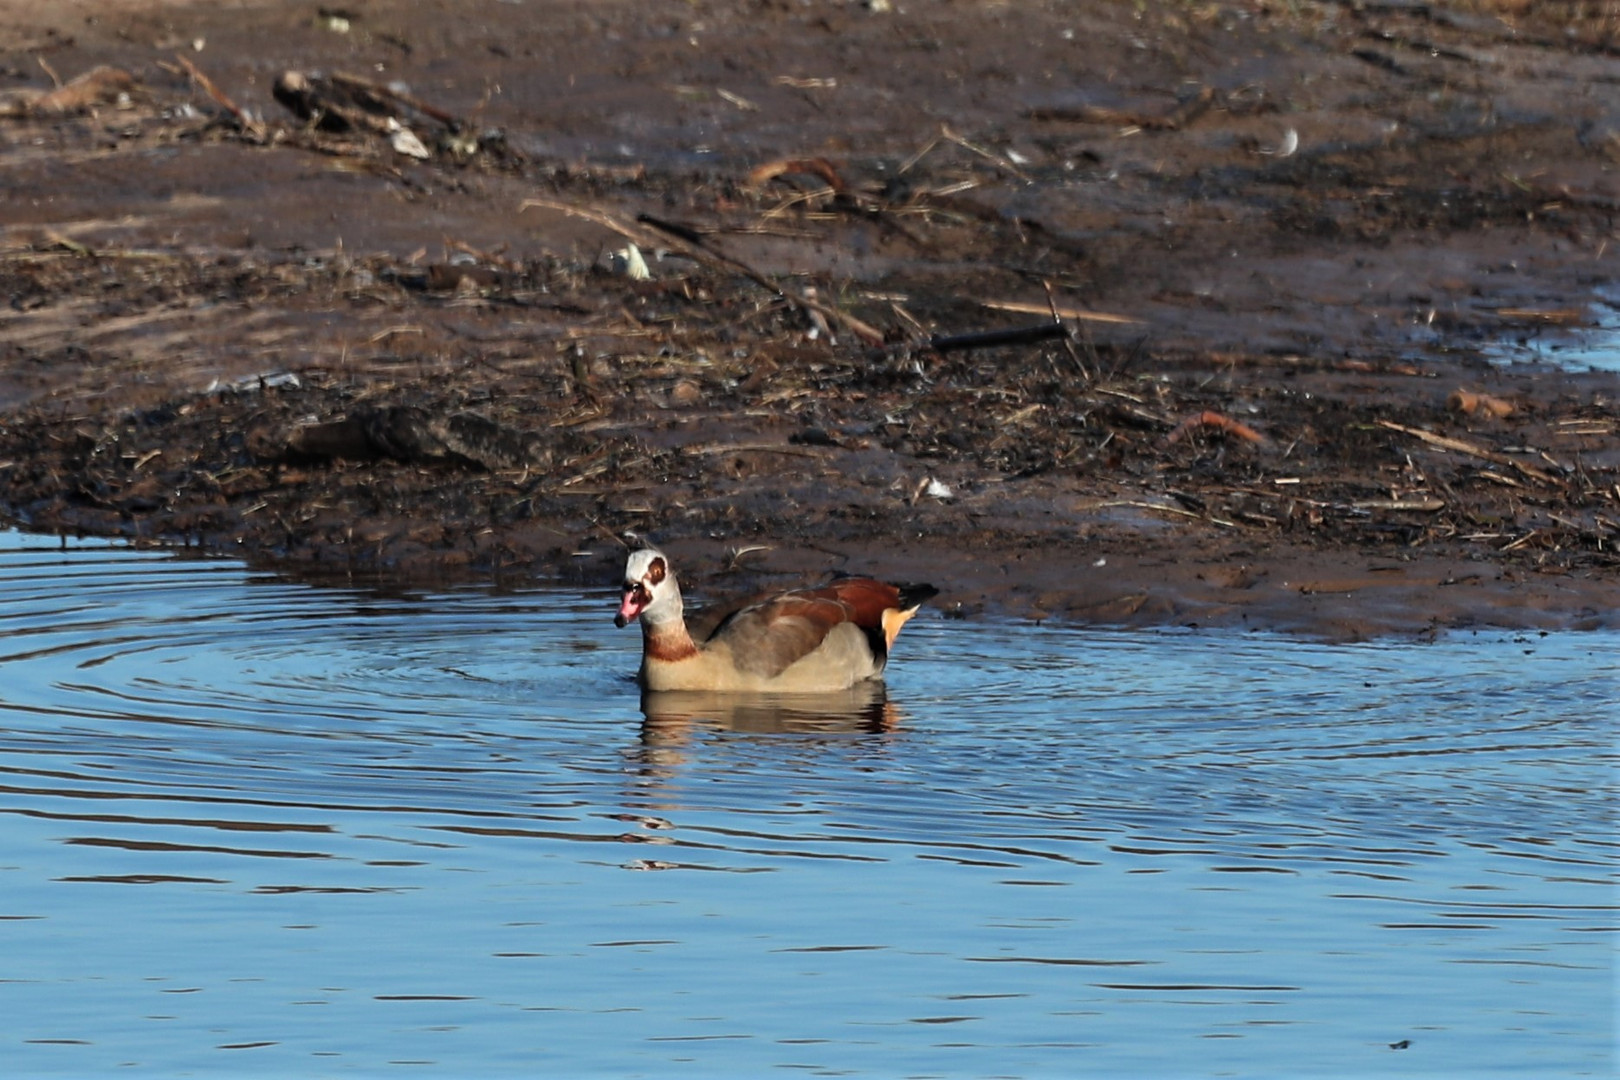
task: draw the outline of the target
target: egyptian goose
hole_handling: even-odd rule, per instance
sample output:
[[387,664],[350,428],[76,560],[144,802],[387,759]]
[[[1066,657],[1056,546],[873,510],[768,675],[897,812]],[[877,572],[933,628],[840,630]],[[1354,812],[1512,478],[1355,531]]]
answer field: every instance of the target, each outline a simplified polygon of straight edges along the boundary
[[645,690],[749,691],[823,693],[843,690],[864,681],[881,678],[888,652],[901,628],[937,590],[930,585],[894,585],[867,578],[843,578],[819,588],[792,591],[746,601],[725,612],[715,628],[695,641],[685,622],[681,593],[667,556],[652,547],[632,552],[626,567],[621,604],[614,623],[621,628],[640,617],[643,631],[643,657],[638,679]]

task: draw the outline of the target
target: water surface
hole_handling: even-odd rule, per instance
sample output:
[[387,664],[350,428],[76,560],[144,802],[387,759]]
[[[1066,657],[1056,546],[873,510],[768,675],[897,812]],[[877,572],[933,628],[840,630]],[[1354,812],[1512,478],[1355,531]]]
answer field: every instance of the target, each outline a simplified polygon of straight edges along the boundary
[[1551,364],[1572,371],[1620,371],[1620,285],[1599,286],[1592,301],[1584,305],[1584,315],[1589,321],[1574,328],[1526,326],[1487,348],[1484,355],[1499,362],[1530,362]]
[[612,630],[613,596],[548,590],[394,595],[294,584],[232,563],[0,534],[0,1043],[8,1075],[1103,1076],[1612,1076],[1615,1048],[1615,722],[1620,634],[1462,635],[1432,644],[1313,645],[1265,635],[1084,631],[918,618],[902,638],[886,698],[851,703],[843,714],[640,704],[632,682],[638,638]]

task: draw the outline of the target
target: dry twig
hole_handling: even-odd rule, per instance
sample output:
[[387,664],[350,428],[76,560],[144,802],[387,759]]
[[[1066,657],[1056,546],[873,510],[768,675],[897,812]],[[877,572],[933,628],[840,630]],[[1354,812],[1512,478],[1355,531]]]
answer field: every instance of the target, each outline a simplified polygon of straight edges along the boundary
[[1032,108],[1024,114],[1030,119],[1105,124],[1159,131],[1177,131],[1189,125],[1208,111],[1215,101],[1215,90],[1206,86],[1197,95],[1177,105],[1167,113],[1161,115],[1099,106],[1054,107]]
[[192,62],[182,54],[175,54],[175,60],[191,79],[205,91],[211,98],[231,115],[243,131],[255,139],[262,139],[265,134],[265,126],[240,107],[218,88],[216,84]]
[[1138,324],[1141,320],[1127,316],[1064,305],[1016,301],[980,300],[980,306],[996,310],[1029,314],[1052,314],[1057,318],[1065,318],[1077,320],[1121,325]]
[[1465,441],[1380,419],[1375,423],[1384,428],[1410,435],[1432,446],[1457,452],[1512,468],[1524,475],[1547,484],[1559,483],[1556,478],[1542,470],[1518,461],[1504,454],[1498,453]]
[[1183,419],[1166,437],[1166,443],[1175,443],[1195,430],[1206,429],[1214,429],[1256,445],[1263,445],[1268,441],[1264,436],[1249,426],[1213,411],[1206,410]]

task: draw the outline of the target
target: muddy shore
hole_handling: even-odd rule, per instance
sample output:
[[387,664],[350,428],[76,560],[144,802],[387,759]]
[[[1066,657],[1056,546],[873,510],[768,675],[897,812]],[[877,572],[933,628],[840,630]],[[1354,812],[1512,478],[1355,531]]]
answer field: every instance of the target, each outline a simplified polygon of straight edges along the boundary
[[1544,363],[1614,310],[1620,251],[1620,21],[1611,4],[1574,2],[882,3],[359,0],[344,4],[23,1],[0,16],[0,524],[233,553],[288,572],[347,580],[614,583],[626,530],[657,538],[701,595],[853,569],[936,583],[945,612],[1146,625],[1233,625],[1337,637],[1620,624],[1620,373]]

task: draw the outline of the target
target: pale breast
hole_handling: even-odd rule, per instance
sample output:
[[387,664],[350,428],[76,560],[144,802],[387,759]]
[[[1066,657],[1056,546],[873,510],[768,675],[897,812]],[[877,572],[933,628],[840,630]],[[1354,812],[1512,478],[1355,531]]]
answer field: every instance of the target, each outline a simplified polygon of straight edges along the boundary
[[641,671],[641,683],[647,690],[761,691],[782,692],[826,692],[844,689],[881,676],[883,665],[870,648],[865,633],[852,624],[842,624],[829,631],[818,646],[773,675],[764,674],[758,665],[740,663],[731,643],[721,640],[704,645],[695,656],[674,662],[645,658]]

